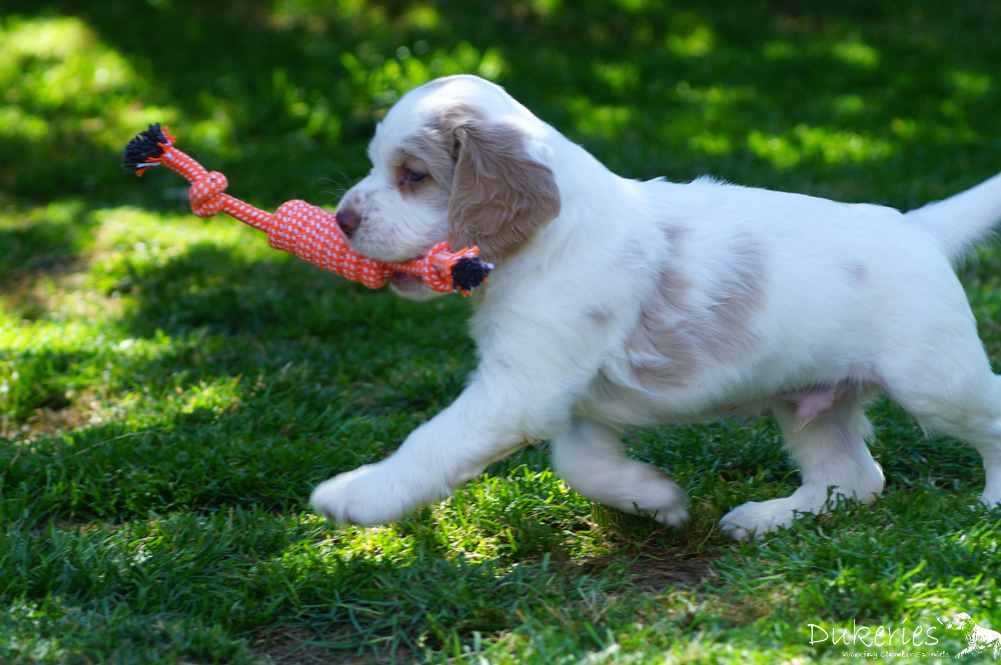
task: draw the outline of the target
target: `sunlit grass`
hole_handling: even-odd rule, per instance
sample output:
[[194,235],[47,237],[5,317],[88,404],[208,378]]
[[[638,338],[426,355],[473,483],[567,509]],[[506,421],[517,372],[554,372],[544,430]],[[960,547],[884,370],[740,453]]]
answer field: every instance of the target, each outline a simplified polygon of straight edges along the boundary
[[665,39],[665,46],[670,53],[680,58],[697,58],[706,56],[712,53],[716,47],[716,36],[711,27],[700,14],[693,12],[682,12],[673,17],[672,22],[675,28]]
[[356,84],[365,86],[374,92],[373,100],[382,107],[391,106],[407,91],[437,77],[463,73],[472,73],[488,79],[496,79],[505,70],[505,62],[496,49],[481,51],[467,42],[460,42],[451,53],[438,48],[431,48],[425,43],[416,45],[422,57],[418,58],[407,48],[400,49],[389,59],[375,54],[360,58],[353,53],[346,53],[342,56],[341,63],[352,77]]
[[[123,55],[108,47],[84,21],[74,16],[32,20],[12,18],[0,23],[0,86],[4,91],[5,110],[0,122],[8,138],[21,138],[37,141],[48,133],[72,131],[85,134],[93,141],[107,148],[119,149],[122,121],[135,122],[145,117],[126,96],[144,86],[142,79]],[[164,109],[154,109],[158,113],[164,113]]]
[[754,154],[780,169],[786,169],[800,165],[804,161],[816,160],[828,165],[841,165],[846,163],[871,162],[878,162],[892,155],[893,148],[888,142],[858,134],[802,125],[798,125],[786,136],[767,135],[760,132],[752,132],[747,139],[748,147]]

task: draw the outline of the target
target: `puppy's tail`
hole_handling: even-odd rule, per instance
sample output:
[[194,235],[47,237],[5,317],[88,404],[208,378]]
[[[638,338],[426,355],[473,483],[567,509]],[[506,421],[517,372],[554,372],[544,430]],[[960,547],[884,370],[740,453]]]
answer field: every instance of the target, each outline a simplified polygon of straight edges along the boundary
[[986,239],[1001,222],[1001,173],[970,189],[942,201],[932,203],[907,213],[907,217],[925,227],[938,241],[943,250],[953,261],[957,261],[973,247]]

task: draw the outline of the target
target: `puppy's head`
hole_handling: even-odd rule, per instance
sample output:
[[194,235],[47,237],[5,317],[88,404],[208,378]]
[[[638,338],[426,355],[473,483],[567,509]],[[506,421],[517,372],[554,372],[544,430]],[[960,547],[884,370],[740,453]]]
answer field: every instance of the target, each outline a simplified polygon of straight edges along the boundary
[[[455,250],[474,245],[480,247],[482,258],[499,265],[517,253],[545,223],[557,216],[561,204],[553,172],[545,163],[549,154],[546,136],[553,131],[498,87],[477,77],[459,76],[436,80],[410,92],[393,107],[379,126],[368,149],[373,171],[344,195],[338,209],[338,221],[357,252],[383,261],[405,261],[422,256],[433,244],[446,239]],[[393,276],[393,290],[408,297],[421,298],[435,294],[418,279],[401,273]]]
[[970,630],[975,624],[970,615],[964,612],[955,616],[952,620],[947,623],[946,628],[948,629],[966,631]]

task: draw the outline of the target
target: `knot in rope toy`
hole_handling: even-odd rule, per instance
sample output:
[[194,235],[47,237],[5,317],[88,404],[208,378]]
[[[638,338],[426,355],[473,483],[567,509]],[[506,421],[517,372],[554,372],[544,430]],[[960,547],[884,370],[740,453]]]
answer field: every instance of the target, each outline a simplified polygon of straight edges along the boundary
[[228,180],[225,175],[219,172],[208,172],[192,180],[189,192],[189,198],[193,213],[201,218],[209,218],[222,211],[225,205],[225,201],[222,196],[228,186]]
[[356,253],[340,230],[334,213],[300,200],[288,201],[271,214],[243,202],[227,194],[228,180],[222,173],[208,171],[195,160],[173,146],[176,140],[157,122],[129,142],[124,153],[124,168],[141,176],[151,166],[165,165],[190,182],[189,198],[194,214],[206,219],[222,211],[267,234],[270,247],[291,253],[325,270],[336,273],[371,288],[379,288],[385,285],[395,272],[418,275],[430,289],[441,292],[459,291],[465,296],[486,280],[494,265],[479,260],[477,246],[453,252],[447,242],[436,243],[422,258],[404,262],[381,262]]

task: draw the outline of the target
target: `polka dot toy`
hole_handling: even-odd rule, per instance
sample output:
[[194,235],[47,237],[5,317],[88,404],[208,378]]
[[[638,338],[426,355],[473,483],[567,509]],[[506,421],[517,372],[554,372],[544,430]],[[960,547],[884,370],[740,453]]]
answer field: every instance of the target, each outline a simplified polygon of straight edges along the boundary
[[130,141],[124,152],[124,168],[141,176],[152,166],[164,165],[184,177],[190,183],[189,198],[194,215],[208,219],[221,211],[267,234],[270,247],[291,253],[325,270],[336,273],[371,288],[381,288],[397,272],[417,275],[433,290],[441,292],[457,291],[467,296],[486,279],[493,266],[478,259],[479,248],[474,247],[452,252],[447,242],[436,243],[422,258],[405,262],[382,262],[363,256],[352,249],[336,222],[336,214],[300,200],[287,201],[273,214],[260,210],[225,193],[229,182],[222,173],[208,171],[195,160],[174,146],[175,140],[166,127],[154,124]]

